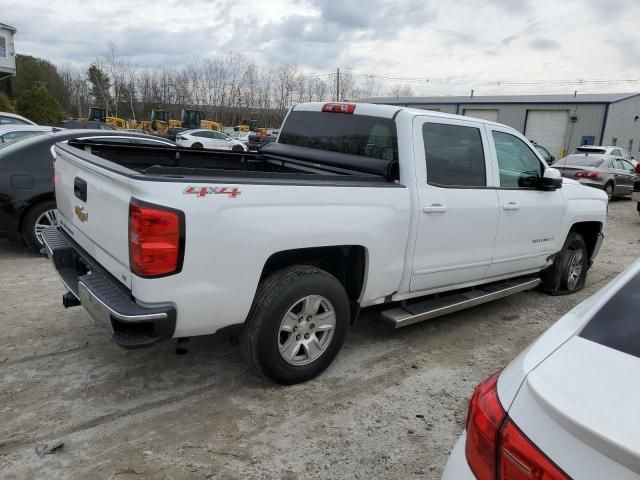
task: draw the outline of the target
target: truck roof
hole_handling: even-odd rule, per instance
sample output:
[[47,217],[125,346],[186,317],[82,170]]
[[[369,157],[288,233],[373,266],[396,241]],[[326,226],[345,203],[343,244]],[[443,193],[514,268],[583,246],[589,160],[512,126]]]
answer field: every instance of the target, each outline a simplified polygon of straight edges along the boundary
[[296,111],[321,111],[323,106],[329,103],[349,103],[356,104],[357,108],[355,114],[362,115],[376,116],[386,118],[392,118],[400,111],[404,111],[417,116],[430,116],[445,119],[472,121],[484,124],[505,126],[502,124],[487,120],[472,117],[416,108],[392,105],[365,103],[361,103],[357,101],[343,102],[311,102],[298,104],[292,108]]

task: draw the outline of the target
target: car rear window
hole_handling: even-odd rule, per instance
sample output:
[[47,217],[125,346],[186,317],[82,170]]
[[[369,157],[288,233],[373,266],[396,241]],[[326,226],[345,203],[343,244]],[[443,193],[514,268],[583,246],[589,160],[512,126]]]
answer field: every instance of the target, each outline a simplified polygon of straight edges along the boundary
[[372,116],[325,112],[292,111],[288,116],[279,136],[278,143],[380,159],[394,161],[398,160],[397,131],[395,123],[392,119]]
[[570,166],[598,167],[603,163],[604,159],[600,158],[591,158],[581,155],[576,156],[571,156],[567,157],[559,162],[560,167],[563,165]]
[[606,150],[605,149],[601,149],[589,147],[579,147],[574,151],[577,152],[584,153],[588,153],[605,154]]

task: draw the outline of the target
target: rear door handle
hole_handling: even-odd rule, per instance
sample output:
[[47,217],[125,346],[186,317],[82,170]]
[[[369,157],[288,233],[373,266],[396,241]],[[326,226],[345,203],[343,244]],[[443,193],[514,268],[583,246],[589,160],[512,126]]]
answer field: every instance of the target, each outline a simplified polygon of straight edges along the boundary
[[437,213],[442,213],[446,212],[447,208],[441,204],[439,203],[435,203],[423,208],[423,212],[428,214]]
[[503,209],[508,211],[511,210],[519,210],[520,208],[519,204],[516,202],[509,202],[503,205]]

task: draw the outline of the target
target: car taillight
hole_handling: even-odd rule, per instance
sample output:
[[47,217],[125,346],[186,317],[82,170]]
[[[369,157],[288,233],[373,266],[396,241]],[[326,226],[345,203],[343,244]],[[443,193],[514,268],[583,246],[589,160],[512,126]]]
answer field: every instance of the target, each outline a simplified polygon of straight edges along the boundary
[[506,415],[498,397],[497,388],[497,382],[500,372],[497,372],[477,387],[471,399],[467,419],[467,435],[465,449],[466,457],[470,467],[478,480],[495,480],[496,464],[496,453],[499,429]]
[[580,178],[598,178],[599,174],[599,170],[585,170],[581,171],[578,171],[575,175],[575,177]]
[[129,214],[129,245],[130,269],[135,275],[145,278],[161,277],[177,273],[181,270],[184,252],[185,225],[183,212],[177,210],[132,199],[130,203]]
[[500,371],[481,383],[475,390],[470,403],[466,426],[467,434],[465,448],[465,453],[468,464],[478,480],[569,480],[568,476],[563,472],[534,445],[520,430],[507,415],[500,402],[497,390],[497,384]]
[[534,445],[514,423],[511,419],[507,418],[500,431],[500,444],[498,452],[498,479],[521,480],[565,480],[570,478],[563,472]]
[[322,108],[322,112],[343,113],[349,114],[353,114],[355,110],[356,105],[352,103],[325,103]]

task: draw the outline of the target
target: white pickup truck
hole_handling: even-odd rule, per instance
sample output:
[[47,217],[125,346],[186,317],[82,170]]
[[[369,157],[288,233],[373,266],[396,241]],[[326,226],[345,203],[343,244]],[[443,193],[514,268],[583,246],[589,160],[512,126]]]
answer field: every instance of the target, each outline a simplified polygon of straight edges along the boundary
[[214,333],[224,327],[241,324],[240,345],[244,356],[256,371],[277,382],[290,385],[317,376],[334,360],[361,308],[382,304],[381,319],[396,328],[539,286],[552,295],[579,290],[602,242],[607,206],[606,194],[560,177],[520,133],[504,125],[467,117],[383,105],[310,103],[297,105],[288,112],[277,141],[255,154],[143,146],[125,146],[79,141],[56,145],[55,191],[62,224],[44,233],[45,247],[68,292],[63,298],[66,307],[82,304],[93,318],[107,327],[117,345],[140,348],[164,338],[181,338]]

